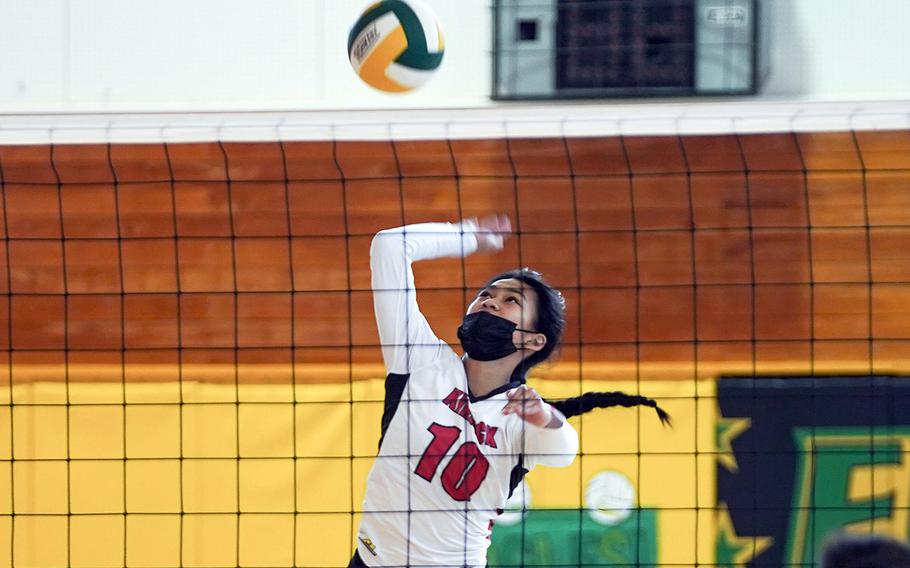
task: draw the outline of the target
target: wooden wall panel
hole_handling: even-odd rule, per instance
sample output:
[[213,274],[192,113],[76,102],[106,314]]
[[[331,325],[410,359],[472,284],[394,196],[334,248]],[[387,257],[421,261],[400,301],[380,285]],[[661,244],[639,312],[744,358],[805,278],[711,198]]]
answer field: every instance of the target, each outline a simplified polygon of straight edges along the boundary
[[[901,372],[910,358],[910,132],[837,132],[736,136],[418,141],[29,146],[0,148],[3,211],[0,262],[0,300],[0,346],[11,346],[16,364],[45,365],[29,377],[60,380],[60,361],[158,365],[157,378],[173,378],[173,362],[272,364],[379,364],[380,358],[369,290],[368,247],[375,231],[398,225],[501,212],[511,215],[517,232],[498,255],[424,262],[415,266],[423,309],[440,336],[452,343],[467,301],[490,275],[517,266],[535,267],[563,290],[571,305],[559,376],[577,377],[576,361],[618,378],[694,378],[721,372],[832,372],[874,368]],[[275,373],[276,381],[288,380],[289,368]],[[130,369],[129,380],[144,381]]]
[[447,141],[395,141],[394,147],[400,173],[405,178],[433,177],[434,178],[455,176],[455,164]]
[[6,215],[7,238],[60,238],[62,234],[62,225],[60,217],[60,198],[59,191],[55,185],[32,183],[25,184],[17,183],[4,183],[4,203]]
[[629,172],[624,143],[618,138],[571,138],[566,140],[571,163],[572,171],[579,176],[593,176],[597,175],[606,176],[627,176]]
[[566,177],[572,174],[565,142],[561,139],[510,139],[507,144],[507,149],[514,172],[518,177],[555,176]]
[[872,131],[868,132],[855,132],[855,141],[859,147],[864,167],[871,170],[905,170],[910,168],[910,131]]
[[4,183],[53,184],[58,182],[58,177],[54,170],[52,163],[52,146],[30,145],[28,146],[0,146],[0,161],[3,165],[3,179]]

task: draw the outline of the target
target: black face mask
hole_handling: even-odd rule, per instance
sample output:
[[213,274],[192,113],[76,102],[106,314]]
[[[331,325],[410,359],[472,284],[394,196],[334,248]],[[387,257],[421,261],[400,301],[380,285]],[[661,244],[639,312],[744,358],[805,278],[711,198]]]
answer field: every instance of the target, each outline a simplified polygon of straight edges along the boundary
[[505,357],[519,350],[513,343],[513,332],[517,330],[529,333],[538,333],[530,330],[518,328],[516,324],[506,319],[487,312],[482,311],[469,314],[464,318],[463,323],[457,330],[457,335],[467,355],[473,359],[481,361],[491,361]]

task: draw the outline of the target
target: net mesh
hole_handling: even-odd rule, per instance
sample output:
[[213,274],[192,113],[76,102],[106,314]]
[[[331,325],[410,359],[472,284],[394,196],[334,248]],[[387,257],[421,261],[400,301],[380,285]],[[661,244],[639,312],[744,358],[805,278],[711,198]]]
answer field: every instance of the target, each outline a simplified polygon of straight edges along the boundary
[[[0,557],[13,566],[344,566],[351,557],[366,476],[376,452],[384,375],[372,311],[368,256],[370,239],[379,229],[502,212],[512,217],[516,232],[500,254],[415,264],[420,305],[438,335],[456,346],[455,330],[476,287],[500,270],[528,265],[542,272],[568,299],[568,327],[558,361],[532,372],[532,382],[546,397],[561,398],[592,390],[622,390],[656,398],[677,420],[674,431],[661,430],[649,411],[600,411],[573,420],[582,438],[581,456],[571,468],[530,474],[535,519],[495,528],[492,564],[726,565],[733,563],[807,564],[759,529],[776,489],[757,473],[746,478],[748,502],[723,503],[725,475],[751,463],[731,442],[749,426],[723,410],[716,379],[731,375],[755,377],[901,374],[910,361],[910,131],[856,131],[755,134],[299,142],[21,145],[0,147],[3,216],[0,291],[0,358]],[[868,499],[851,508],[874,512],[888,479],[904,479],[903,456],[886,479],[872,470],[852,480]],[[540,554],[524,543],[539,540],[540,526],[575,544],[565,553]],[[633,501],[622,501],[622,482],[590,485],[605,470],[634,487]],[[892,435],[906,425],[890,406],[882,423]],[[755,407],[765,388],[751,382],[744,397]],[[749,456],[783,451],[752,441]],[[594,524],[578,511],[586,507],[602,515]],[[621,501],[617,506],[596,499],[597,490]],[[882,392],[865,383],[850,396]],[[894,497],[892,517],[910,505]],[[813,532],[806,547],[810,559],[817,544]],[[793,508],[825,509],[813,501]]]

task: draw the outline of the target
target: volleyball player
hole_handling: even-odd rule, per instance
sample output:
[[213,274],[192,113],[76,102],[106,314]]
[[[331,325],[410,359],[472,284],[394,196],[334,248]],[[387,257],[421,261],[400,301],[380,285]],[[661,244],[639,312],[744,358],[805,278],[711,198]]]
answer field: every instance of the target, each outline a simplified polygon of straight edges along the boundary
[[457,334],[465,351],[463,358],[435,335],[417,305],[411,262],[427,259],[466,256],[475,252],[500,250],[511,228],[507,217],[493,216],[459,223],[427,223],[380,231],[373,240],[370,253],[375,314],[387,373],[379,452],[368,478],[357,546],[350,566],[453,566],[484,567],[492,523],[519,482],[536,464],[558,467],[571,465],[578,450],[578,435],[565,418],[597,407],[642,404],[653,406],[664,421],[669,418],[652,400],[615,393],[593,393],[551,405],[524,382],[529,368],[547,359],[560,342],[564,325],[564,298],[535,272],[524,268],[492,277],[470,304]]

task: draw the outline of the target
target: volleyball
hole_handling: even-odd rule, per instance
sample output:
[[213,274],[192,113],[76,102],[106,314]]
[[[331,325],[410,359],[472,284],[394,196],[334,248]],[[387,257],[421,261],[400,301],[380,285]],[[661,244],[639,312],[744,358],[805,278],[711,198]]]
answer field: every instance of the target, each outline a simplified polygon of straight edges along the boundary
[[444,38],[434,13],[430,7],[417,0],[383,0],[368,7],[361,15],[350,31],[348,41],[348,52],[351,65],[359,77],[369,85],[384,92],[399,93],[410,91],[426,83],[441,64],[444,54]]
[[587,486],[585,494],[585,507],[594,520],[605,525],[617,525],[629,517],[635,505],[635,489],[630,480],[623,474],[617,471],[606,470],[592,477]]

